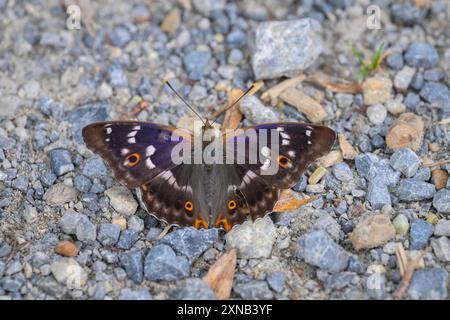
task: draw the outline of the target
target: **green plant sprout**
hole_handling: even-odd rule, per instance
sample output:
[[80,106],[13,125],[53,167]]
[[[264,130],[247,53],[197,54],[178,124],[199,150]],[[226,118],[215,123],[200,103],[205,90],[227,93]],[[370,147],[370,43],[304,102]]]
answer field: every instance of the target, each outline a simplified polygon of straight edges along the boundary
[[372,60],[370,63],[366,63],[363,58],[360,52],[357,51],[354,45],[353,44],[351,48],[352,52],[357,59],[358,61],[361,65],[360,69],[358,73],[358,81],[361,82],[366,78],[369,73],[370,72],[378,68],[381,60],[381,57],[384,46],[384,45],[383,41],[379,46],[372,58]]

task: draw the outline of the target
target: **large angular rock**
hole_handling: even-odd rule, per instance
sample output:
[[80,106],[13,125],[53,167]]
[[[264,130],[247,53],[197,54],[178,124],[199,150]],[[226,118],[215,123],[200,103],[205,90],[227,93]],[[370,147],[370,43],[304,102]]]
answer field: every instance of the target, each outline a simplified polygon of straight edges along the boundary
[[319,34],[321,30],[319,23],[310,18],[289,21],[273,22],[265,22],[260,24],[257,28],[255,34],[255,46],[252,60],[252,64],[256,79],[271,79],[295,73],[304,70],[313,64],[323,50],[322,41]]

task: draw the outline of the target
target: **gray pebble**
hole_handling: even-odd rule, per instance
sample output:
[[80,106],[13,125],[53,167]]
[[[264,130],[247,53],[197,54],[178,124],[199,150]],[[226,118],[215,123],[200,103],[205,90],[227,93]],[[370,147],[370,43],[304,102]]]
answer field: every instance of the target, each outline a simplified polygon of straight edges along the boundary
[[431,45],[427,43],[419,42],[413,42],[408,48],[405,53],[405,60],[407,64],[413,67],[419,67],[427,69],[431,68],[437,65],[439,57],[437,50]]
[[391,205],[392,201],[391,202],[391,197],[387,186],[383,184],[376,181],[370,181],[368,185],[366,196],[367,201],[369,201],[373,209],[378,210],[376,209],[380,209],[385,205]]
[[144,220],[134,215],[128,219],[128,229],[134,230],[139,233],[140,232],[144,230]]
[[188,278],[177,288],[173,290],[170,295],[172,299],[181,300],[215,300],[216,298],[210,287],[201,279],[197,278]]
[[143,253],[140,251],[134,251],[130,252],[125,252],[120,255],[120,259],[121,265],[125,270],[128,277],[136,283],[142,283],[143,279],[144,270],[143,259]]
[[19,190],[25,192],[27,191],[29,180],[27,176],[20,176],[18,177],[12,181],[12,186],[14,189]]
[[74,170],[74,166],[71,159],[71,155],[70,152],[64,149],[60,148],[56,149],[54,149],[49,152],[50,162],[51,167],[53,172],[58,176],[64,175],[65,174]]
[[240,109],[247,119],[254,124],[258,124],[270,122],[274,122],[278,121],[278,115],[274,112],[272,108],[269,108],[263,105],[261,101],[257,97],[253,95],[247,95],[241,100],[240,105]]
[[409,110],[413,110],[419,105],[420,101],[420,97],[416,93],[410,92],[409,92],[404,100],[404,104]]
[[98,156],[94,156],[88,159],[87,159],[84,165],[83,170],[83,175],[84,175],[91,178],[101,178],[107,175],[107,169],[105,165],[103,160]]
[[119,225],[106,223],[107,224],[102,224],[100,225],[97,238],[99,242],[106,246],[111,246],[116,244],[119,238],[120,234],[120,229]]
[[118,248],[127,250],[130,249],[139,238],[139,234],[137,231],[129,229],[128,229],[121,231],[120,236],[118,242],[116,243],[116,247]]
[[145,259],[144,270],[145,278],[149,280],[162,280],[171,281],[181,279],[187,277],[189,273],[189,263],[186,257],[182,256],[177,256],[173,250],[168,246],[164,244],[160,244],[151,248]]
[[355,163],[358,173],[369,181],[373,181],[376,183],[383,184],[387,186],[394,186],[399,182],[400,173],[392,169],[389,165],[385,159],[382,159],[376,155],[371,153],[359,154],[355,159]]
[[400,200],[405,201],[417,201],[429,199],[433,198],[436,192],[435,186],[433,184],[425,182],[424,181],[411,178],[412,179],[402,179],[396,191],[398,196]]
[[390,163],[393,168],[399,171],[408,178],[413,177],[416,173],[420,165],[420,160],[418,156],[411,149],[407,148],[401,148],[396,150],[393,154],[390,159]]
[[130,42],[131,38],[131,36],[127,28],[123,26],[115,26],[109,35],[112,43],[115,46],[119,47],[123,47]]
[[423,220],[419,219],[413,219],[411,222],[410,238],[411,242],[411,248],[414,250],[420,250],[424,248],[428,243],[429,238],[431,237],[434,231],[433,225]]
[[335,164],[333,167],[333,173],[337,179],[343,182],[348,182],[352,180],[353,178],[353,173],[348,164],[344,162],[342,162]]
[[272,272],[267,275],[267,282],[272,290],[273,290],[278,293],[282,292],[284,290],[285,286],[286,276],[285,272]]
[[408,294],[412,299],[417,300],[437,300],[435,299],[443,300],[447,298],[448,294],[447,283],[448,285],[448,272],[443,269],[438,267],[422,269],[415,270],[417,271],[414,274],[410,285],[408,289]]
[[152,300],[152,297],[148,290],[149,289],[142,289],[136,290],[134,291],[128,288],[124,288],[123,290],[122,288],[119,298],[119,300]]
[[166,244],[173,248],[177,253],[182,254],[188,258],[191,262],[196,260],[200,255],[208,249],[212,247],[218,240],[218,230],[214,229],[204,230],[205,229],[198,230],[189,226],[188,228],[180,228],[168,234],[159,241],[158,243]]
[[128,86],[128,80],[126,74],[123,69],[121,65],[118,63],[114,63],[109,67],[108,71],[109,75],[109,82],[110,84],[113,88],[126,87]]
[[[72,123],[72,129],[75,139],[79,143],[83,143],[82,132],[82,128],[91,123],[99,121],[103,121],[107,119],[111,108],[111,104],[104,102],[97,102],[93,103],[90,103],[76,108],[68,113],[67,118],[68,122]],[[83,169],[83,174],[89,177],[94,177],[89,174],[86,174]],[[97,169],[101,172],[101,166]],[[95,175],[95,166],[93,172]]]
[[431,177],[431,169],[427,167],[423,167],[425,168],[419,168],[417,172],[416,173],[413,178],[416,179],[425,181],[429,181]]
[[400,54],[392,54],[387,57],[386,62],[389,67],[394,70],[399,70],[403,67],[404,63],[403,56]]
[[435,226],[434,235],[439,236],[443,236],[450,237],[450,220],[440,220]]
[[450,190],[448,189],[441,189],[434,195],[433,200],[433,206],[440,212],[448,214],[450,213]]
[[450,89],[444,84],[436,82],[429,82],[424,85],[420,91],[420,96],[433,105],[439,108],[444,109],[450,109]]
[[251,281],[243,283],[238,283],[234,285],[233,290],[237,294],[243,299],[248,300],[268,300],[273,298],[273,295],[269,288],[267,283],[264,281],[255,280],[251,280]]
[[48,187],[52,185],[56,180],[57,178],[55,174],[51,172],[45,171],[47,172],[42,173],[42,174],[40,177],[41,182],[46,186]]
[[74,179],[74,184],[75,188],[81,192],[86,193],[91,189],[92,185],[92,183],[90,179],[83,175],[77,175]]
[[316,266],[325,271],[331,271],[333,272],[342,271],[348,266],[349,255],[342,247],[335,243],[329,235],[324,230],[315,230],[317,231],[312,231],[300,237],[297,244],[296,257],[311,265]]

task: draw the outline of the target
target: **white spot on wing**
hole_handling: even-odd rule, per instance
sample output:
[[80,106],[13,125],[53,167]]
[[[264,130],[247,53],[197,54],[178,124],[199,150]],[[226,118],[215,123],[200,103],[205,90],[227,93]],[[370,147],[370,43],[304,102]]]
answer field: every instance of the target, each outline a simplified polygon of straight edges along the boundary
[[156,150],[154,146],[152,145],[151,145],[147,147],[146,150],[146,157],[149,157],[154,154],[155,150]]
[[287,133],[281,132],[280,133],[280,134],[283,139],[290,139],[290,137]]
[[295,151],[291,150],[289,152],[288,150],[288,155],[292,157],[295,157]]
[[137,131],[141,129],[141,126],[137,125],[138,126],[135,126],[131,129]]
[[267,170],[269,167],[271,162],[270,159],[266,159],[263,164],[260,168],[263,170]]
[[290,144],[290,140],[284,139],[282,141],[282,145],[289,145]]
[[310,130],[306,130],[306,136],[311,137],[311,135],[312,131]]
[[105,141],[108,142],[110,141],[110,138],[106,138]]
[[271,153],[270,147],[269,149],[267,146],[265,146],[261,148],[261,154],[266,157],[269,157]]
[[112,130],[112,128],[108,127],[106,127],[106,133],[107,135],[111,134]]
[[121,149],[121,153],[122,155],[126,155],[131,152],[130,151],[130,150],[126,148],[122,148],[124,149]]
[[150,158],[147,158],[145,162],[145,163],[147,167],[147,168],[151,169],[155,168],[155,166],[151,160]]
[[283,127],[282,127],[277,127],[276,130],[280,132],[285,130],[284,129]]
[[136,139],[133,137],[131,138],[130,138],[126,141],[131,144],[135,144],[136,143]]
[[311,145],[312,143],[312,142],[308,140],[307,143],[307,144]]
[[129,137],[135,137],[137,133],[137,131],[132,131],[126,136]]

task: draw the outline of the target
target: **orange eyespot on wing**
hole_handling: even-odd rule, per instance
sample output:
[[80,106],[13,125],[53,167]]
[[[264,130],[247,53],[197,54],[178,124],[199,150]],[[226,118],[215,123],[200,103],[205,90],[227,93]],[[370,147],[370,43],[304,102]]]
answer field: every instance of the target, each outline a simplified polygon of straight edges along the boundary
[[280,167],[285,168],[289,168],[291,165],[291,160],[285,156],[283,155],[279,155],[278,158],[278,165],[279,163]]
[[184,205],[185,210],[188,212],[192,212],[193,210],[193,203],[190,201],[186,201]]
[[229,210],[233,210],[235,209],[237,205],[235,200],[230,200],[228,203],[228,208]]
[[128,167],[132,167],[136,166],[139,162],[140,161],[140,157],[139,153],[134,153],[127,156],[124,164]]

